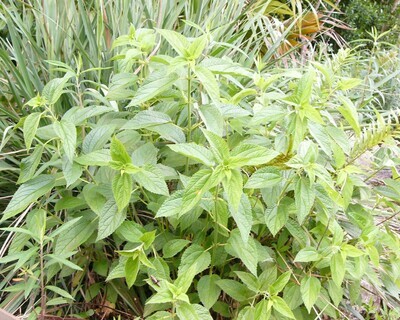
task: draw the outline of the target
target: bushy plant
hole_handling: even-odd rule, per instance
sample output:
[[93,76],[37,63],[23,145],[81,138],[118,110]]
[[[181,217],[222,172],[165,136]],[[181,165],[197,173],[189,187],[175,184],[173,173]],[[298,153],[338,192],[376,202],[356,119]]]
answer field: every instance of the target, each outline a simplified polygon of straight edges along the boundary
[[[395,231],[400,196],[397,167],[400,153],[395,139],[399,136],[398,111],[382,114],[370,108],[362,113],[357,107],[362,97],[353,94],[363,81],[350,76],[348,67],[353,57],[348,50],[342,50],[332,58],[295,69],[266,68],[261,60],[254,70],[227,57],[213,54],[219,47],[205,31],[196,37],[187,38],[172,30],[131,27],[129,34],[120,36],[113,44],[113,70],[109,82],[97,83],[85,80],[85,74],[93,70],[82,68],[78,57],[74,67],[58,61],[47,61],[60,76],[52,79],[25,104],[30,113],[17,124],[29,154],[21,160],[18,188],[1,217],[6,234],[2,253],[2,299],[7,304],[22,306],[32,318],[47,313],[74,313],[86,318],[97,312],[110,317],[111,310],[125,318],[168,319],[313,319],[324,316],[342,319],[361,312],[356,306],[365,303],[364,290],[372,291],[393,318],[399,317],[399,238]],[[392,175],[373,187],[370,183],[375,174],[385,168],[392,169]],[[369,150],[376,152],[364,169],[357,161]],[[68,106],[66,113],[58,113],[55,107],[62,100],[79,102]],[[160,52],[153,51],[159,41],[165,43]]]

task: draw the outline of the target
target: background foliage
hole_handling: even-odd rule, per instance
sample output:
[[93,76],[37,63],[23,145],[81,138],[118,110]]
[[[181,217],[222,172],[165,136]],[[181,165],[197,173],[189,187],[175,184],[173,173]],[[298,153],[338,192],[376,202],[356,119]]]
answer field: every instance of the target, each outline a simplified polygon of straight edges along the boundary
[[0,108],[1,231],[0,270],[1,307],[35,320],[49,314],[82,318],[210,319],[214,318],[263,319],[368,318],[372,316],[397,319],[399,307],[398,166],[399,51],[383,41],[388,34],[372,29],[361,46],[341,49],[333,55],[324,42],[326,34],[342,44],[330,26],[338,22],[331,15],[336,8],[328,0],[305,4],[300,1],[161,1],[75,1],[2,2],[0,9],[2,36],[0,53],[2,102]]

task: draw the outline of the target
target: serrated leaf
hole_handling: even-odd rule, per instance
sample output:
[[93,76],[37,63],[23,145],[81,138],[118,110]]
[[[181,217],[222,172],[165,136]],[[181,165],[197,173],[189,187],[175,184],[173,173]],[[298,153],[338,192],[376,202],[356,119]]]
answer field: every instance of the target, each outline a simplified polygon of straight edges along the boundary
[[200,57],[201,54],[205,48],[207,44],[207,35],[202,35],[202,36],[195,38],[190,45],[187,50],[188,56],[189,59],[194,60]]
[[333,280],[338,287],[340,287],[343,281],[345,274],[346,269],[345,266],[345,260],[342,254],[343,253],[338,252],[332,256],[330,265],[332,277]]
[[241,236],[244,243],[247,243],[252,226],[253,221],[253,217],[251,209],[251,205],[247,195],[241,192],[239,205],[237,210],[235,210],[229,205],[230,212],[236,224],[240,231]]
[[219,85],[214,74],[209,70],[200,66],[196,66],[194,70],[195,73],[200,82],[203,86],[210,97],[215,103],[219,103],[220,95],[219,89]]
[[169,148],[178,153],[195,160],[204,164],[210,167],[214,165],[214,158],[213,154],[209,150],[202,146],[198,145],[194,143],[179,143],[181,144],[169,145],[168,146]]
[[190,319],[197,320],[201,320],[196,311],[193,305],[188,303],[184,301],[180,301],[176,303],[176,312],[180,320],[185,320]]
[[118,161],[122,163],[123,164],[131,164],[132,162],[130,157],[126,150],[126,149],[123,143],[118,139],[115,136],[112,138],[110,150],[111,154],[111,157],[113,161]]
[[80,165],[74,161],[70,162],[68,158],[65,155],[63,158],[62,168],[64,177],[66,181],[66,186],[68,187],[79,179],[82,173],[82,169]]
[[196,244],[192,244],[188,249],[186,249],[182,256],[180,264],[178,270],[178,276],[183,274],[191,270],[195,275],[207,269],[210,264],[211,260],[211,256],[209,252],[205,251],[201,246]]
[[297,262],[307,262],[318,261],[320,258],[320,256],[316,249],[312,247],[307,247],[302,249],[297,253],[297,254],[294,261]]
[[29,150],[31,146],[33,140],[36,134],[36,133],[40,120],[42,114],[37,112],[38,113],[32,113],[27,116],[24,122],[23,128],[23,132],[26,148]]
[[165,181],[162,173],[158,167],[154,165],[149,164],[142,167],[141,170],[134,174],[135,180],[146,189],[154,193],[162,195],[169,195],[169,191],[167,185]]
[[156,217],[157,218],[164,217],[168,217],[177,215],[181,213],[182,203],[182,197],[184,193],[184,191],[183,190],[179,190],[171,195],[170,197],[165,200],[157,212]]
[[310,184],[309,179],[304,177],[300,177],[296,184],[295,193],[295,200],[297,216],[297,219],[300,225],[302,224],[310,212],[314,204],[315,198],[315,193],[314,189]]
[[142,86],[140,86],[135,95],[131,101],[126,108],[139,105],[157,96],[157,95],[170,88],[172,85],[179,77],[176,73],[172,73],[166,74],[166,70],[161,70],[152,73],[145,81]]
[[128,258],[125,265],[125,276],[128,287],[129,288],[131,288],[135,282],[140,268],[140,264],[139,259],[138,257],[134,258]]
[[270,287],[270,291],[269,289],[271,295],[276,295],[282,291],[290,279],[291,277],[291,273],[292,272],[288,271],[279,276]]
[[55,177],[52,175],[40,175],[35,178],[21,185],[14,194],[11,200],[8,204],[6,208],[0,221],[3,221],[12,217],[16,215],[28,207],[31,203],[35,201],[40,197],[48,192],[54,187],[55,183]]
[[108,166],[110,161],[112,160],[110,150],[106,149],[100,149],[102,150],[97,150],[81,156],[77,157],[74,161],[82,165],[89,166]]
[[196,206],[196,205],[201,199],[205,192],[215,185],[216,181],[214,176],[212,170],[208,169],[202,169],[197,172],[191,177],[187,186],[184,192],[182,200],[182,210],[181,215],[187,212]]
[[129,129],[139,129],[146,128],[162,124],[164,124],[172,122],[170,116],[165,113],[157,111],[151,110],[144,110],[139,112],[121,128],[124,130]]
[[249,238],[246,244],[242,238],[238,229],[234,229],[231,233],[229,238],[227,242],[227,246],[225,248],[228,254],[229,254],[240,259],[253,275],[257,276],[257,272],[258,254],[257,248],[254,238]]
[[63,119],[59,122],[55,122],[54,125],[54,129],[57,135],[60,139],[61,140],[64,152],[69,161],[72,162],[74,157],[76,146],[76,142],[77,138],[76,129],[74,124],[66,120]]
[[239,64],[228,60],[229,59],[224,59],[212,57],[207,57],[201,61],[200,65],[206,68],[215,74],[226,74],[236,76],[242,76],[252,78],[253,76],[252,71],[243,67]]
[[[237,213],[242,196],[243,192],[243,179],[240,170],[236,169],[231,169],[226,177],[222,180],[222,184],[225,192],[227,196],[227,201],[231,212],[233,216]],[[241,213],[244,213],[243,209]]]
[[228,279],[224,279],[216,282],[219,287],[227,294],[234,299],[240,302],[246,301],[255,295],[255,293],[249,289],[243,284],[237,281]]
[[288,219],[288,210],[287,206],[281,203],[271,209],[267,208],[265,212],[265,218],[266,224],[268,228],[274,237],[279,231],[280,231],[287,221]]
[[56,241],[54,252],[57,254],[61,254],[73,251],[74,250],[88,239],[92,235],[95,230],[97,226],[97,221],[88,217],[83,217],[67,230],[69,232],[64,232],[59,235]]
[[225,160],[229,159],[229,148],[226,142],[220,137],[214,133],[203,129],[202,131],[210,145],[212,153],[213,153],[218,162],[222,163],[224,159]]
[[163,258],[170,258],[174,256],[178,253],[182,251],[185,246],[190,243],[190,241],[185,239],[173,239],[164,244],[162,249],[163,253]]
[[205,125],[207,129],[208,130],[218,135],[218,136],[222,136],[223,134],[224,124],[224,120],[222,115],[220,109],[213,105],[201,105],[199,108],[199,114]]
[[321,285],[320,281],[316,278],[314,277],[306,276],[302,279],[301,283],[300,290],[303,302],[309,313],[310,313],[312,308],[317,300],[321,289]]
[[27,157],[22,159],[20,166],[20,174],[18,179],[17,184],[20,184],[25,182],[29,180],[33,177],[40,162],[44,148],[43,146],[39,145],[37,145],[32,153]]
[[42,96],[46,99],[47,103],[51,105],[56,103],[64,91],[65,86],[72,74],[68,73],[62,78],[56,78],[49,81],[44,87],[42,92]]
[[355,106],[354,105],[351,100],[346,97],[339,97],[340,101],[342,102],[342,106],[339,106],[337,109],[342,115],[349,124],[352,127],[358,137],[361,133],[361,131],[358,119],[357,111]]
[[99,214],[99,220],[98,233],[96,241],[98,241],[112,234],[123,222],[125,220],[126,214],[125,212],[119,212],[117,205],[113,199],[109,199],[104,205],[102,209]]
[[293,313],[287,304],[281,297],[277,296],[272,296],[274,297],[271,297],[272,304],[274,309],[284,316],[291,319],[296,319]]
[[197,289],[200,300],[207,309],[210,309],[216,302],[221,292],[221,290],[217,283],[220,279],[219,275],[214,274],[210,274],[212,275],[206,275],[200,278],[200,279],[197,285]]
[[103,148],[104,146],[109,140],[116,126],[112,125],[103,125],[98,127],[97,127],[90,131],[88,135],[85,138],[82,145],[82,149],[83,153],[88,154],[93,151],[99,150]]
[[177,32],[172,30],[160,29],[156,29],[158,33],[162,35],[178,54],[183,57],[188,57],[188,50],[187,50],[190,46],[190,42],[181,34]]
[[132,187],[133,186],[132,177],[127,173],[124,173],[120,174],[116,174],[113,180],[112,185],[112,190],[114,197],[116,203],[118,208],[118,211],[122,211],[129,203],[131,197]]
[[229,160],[229,164],[236,167],[249,166],[255,166],[265,164],[276,158],[279,154],[278,152],[261,146],[250,144],[240,144],[239,146],[232,150],[231,154],[231,158]]
[[269,188],[274,186],[278,184],[282,181],[282,177],[279,169],[272,167],[266,167],[258,170],[254,173],[252,175],[247,182],[244,187],[247,188]]

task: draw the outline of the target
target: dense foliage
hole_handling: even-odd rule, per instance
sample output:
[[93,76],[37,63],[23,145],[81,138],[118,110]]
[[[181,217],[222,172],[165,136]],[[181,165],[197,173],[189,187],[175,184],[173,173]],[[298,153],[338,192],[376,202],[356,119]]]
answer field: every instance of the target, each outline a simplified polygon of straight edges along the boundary
[[[0,11],[7,28],[0,52],[2,100],[0,122],[3,138],[0,146],[1,198],[0,299],[0,307],[35,319],[50,314],[80,318],[163,319],[340,319],[379,317],[393,319],[400,318],[400,239],[398,234],[399,190],[399,51],[381,42],[383,34],[370,32],[372,46],[341,50],[330,56],[322,44],[313,42],[317,28],[297,46],[295,38],[311,19],[294,19],[304,17],[298,0],[282,6],[276,1],[167,1],[158,9],[153,2],[100,1],[86,2],[78,0],[75,7],[62,2],[7,3]],[[291,18],[280,22],[278,9]]]
[[350,31],[344,30],[340,31],[341,35],[348,41],[363,39],[368,38],[368,34],[371,30],[371,28],[375,28],[381,32],[389,30],[391,31],[386,34],[383,40],[393,44],[398,44],[400,40],[400,30],[398,24],[400,17],[400,10],[399,1],[395,0],[340,0],[340,8],[343,12],[342,19],[350,25],[350,27],[355,29]]

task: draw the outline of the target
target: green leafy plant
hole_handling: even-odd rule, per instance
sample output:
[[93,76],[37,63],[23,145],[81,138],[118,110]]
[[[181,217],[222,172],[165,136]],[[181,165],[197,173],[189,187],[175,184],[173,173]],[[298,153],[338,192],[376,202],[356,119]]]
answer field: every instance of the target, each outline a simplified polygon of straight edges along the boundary
[[[2,230],[10,235],[3,245],[1,289],[6,302],[41,297],[39,304],[31,304],[30,317],[66,310],[51,307],[57,305],[68,306],[85,318],[90,310],[82,310],[73,301],[93,301],[102,297],[110,308],[128,310],[130,314],[148,319],[210,319],[215,316],[242,319],[312,319],[324,315],[340,319],[357,312],[351,305],[358,305],[366,285],[380,297],[385,308],[398,308],[398,286],[399,237],[390,226],[398,211],[398,148],[394,139],[399,136],[398,113],[380,114],[371,110],[376,119],[366,123],[357,107],[360,97],[350,95],[363,81],[348,76],[346,67],[347,53],[343,51],[333,58],[292,71],[254,71],[226,57],[214,57],[207,33],[190,39],[168,29],[132,29],[129,34],[116,39],[113,46],[115,66],[110,80],[96,93],[89,87],[82,92],[79,85],[86,71],[55,61],[48,62],[65,75],[51,80],[25,104],[32,112],[18,122],[29,154],[20,163],[19,186],[3,213],[0,221],[8,223]],[[61,115],[54,108],[62,98],[79,101],[82,96],[91,97]],[[382,185],[372,188],[368,181],[382,168],[392,168],[393,176],[382,181]],[[143,59],[157,44],[158,38],[172,46],[174,53],[153,55],[148,59]],[[375,160],[365,169],[355,164],[368,150],[376,150]]]

